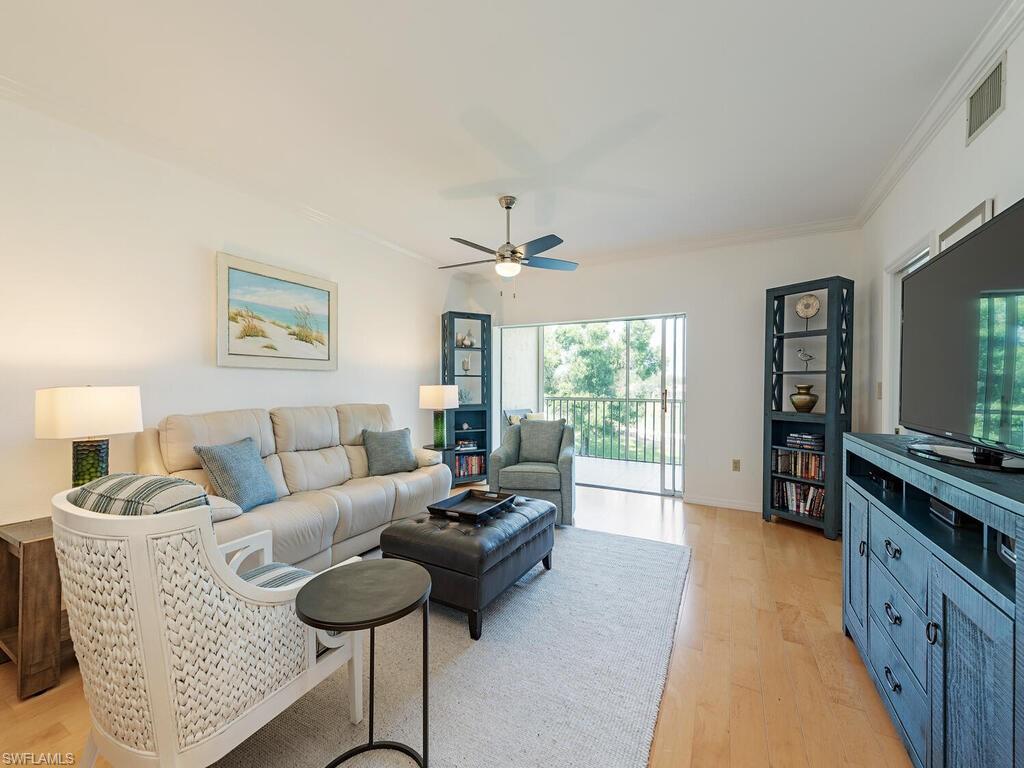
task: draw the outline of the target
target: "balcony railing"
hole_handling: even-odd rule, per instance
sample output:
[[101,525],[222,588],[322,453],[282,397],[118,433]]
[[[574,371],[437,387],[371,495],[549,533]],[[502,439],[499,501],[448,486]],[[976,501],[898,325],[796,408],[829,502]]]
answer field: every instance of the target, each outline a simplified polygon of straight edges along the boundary
[[546,397],[545,402],[545,415],[551,419],[564,418],[575,430],[576,451],[578,456],[603,458],[637,462],[660,463],[663,450],[667,464],[683,465],[682,438],[684,432],[684,412],[682,400],[667,399],[665,418],[665,438],[663,442],[662,413],[662,401],[658,399],[571,397]]

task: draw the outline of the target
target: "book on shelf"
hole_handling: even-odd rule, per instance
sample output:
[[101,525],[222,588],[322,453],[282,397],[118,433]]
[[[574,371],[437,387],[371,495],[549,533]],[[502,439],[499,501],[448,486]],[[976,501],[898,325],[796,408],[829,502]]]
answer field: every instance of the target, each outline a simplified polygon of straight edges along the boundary
[[797,450],[789,450],[781,448],[772,448],[771,467],[773,473],[785,474],[811,480],[824,481],[824,457],[816,454],[810,454]]
[[824,451],[824,435],[815,433],[792,433],[786,436],[786,446],[790,448]]
[[486,460],[485,456],[481,454],[476,455],[460,456],[455,456],[455,476],[459,477],[478,476],[486,473]]
[[776,509],[814,518],[821,520],[824,516],[824,509],[825,489],[820,487],[812,486],[796,481],[786,481],[775,479],[772,486],[772,506]]

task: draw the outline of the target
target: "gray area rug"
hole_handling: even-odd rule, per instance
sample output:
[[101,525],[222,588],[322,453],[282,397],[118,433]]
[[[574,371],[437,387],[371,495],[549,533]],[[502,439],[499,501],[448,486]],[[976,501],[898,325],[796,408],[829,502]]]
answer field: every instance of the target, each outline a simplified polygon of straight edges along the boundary
[[[589,768],[642,768],[646,766],[668,665],[681,596],[690,561],[689,547],[569,528],[556,530],[553,570],[546,573],[539,564],[484,611],[482,639],[470,640],[465,614],[432,603],[430,634],[430,764],[436,768],[547,768],[551,766]],[[346,671],[341,669],[216,764],[220,767],[285,766],[321,768],[343,751],[366,740],[367,718],[357,727],[349,723],[345,689]],[[376,739],[401,741],[421,748],[421,616],[418,612],[377,630]],[[352,768],[412,766],[412,760],[397,753],[372,752],[345,763]]]

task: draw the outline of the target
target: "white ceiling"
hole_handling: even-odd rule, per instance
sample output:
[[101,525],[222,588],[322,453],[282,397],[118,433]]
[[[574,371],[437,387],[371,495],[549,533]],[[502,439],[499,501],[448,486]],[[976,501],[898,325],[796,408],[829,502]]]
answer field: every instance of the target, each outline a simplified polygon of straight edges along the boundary
[[5,4],[0,19],[0,94],[164,159],[338,221],[429,259],[452,264],[478,255],[447,240],[452,234],[496,246],[505,239],[497,194],[518,194],[522,201],[513,214],[513,242],[555,231],[567,242],[549,255],[577,259],[660,248],[734,233],[853,218],[869,190],[1001,0],[781,0],[585,2],[581,0],[494,2],[200,1],[107,0],[87,3],[41,1]]

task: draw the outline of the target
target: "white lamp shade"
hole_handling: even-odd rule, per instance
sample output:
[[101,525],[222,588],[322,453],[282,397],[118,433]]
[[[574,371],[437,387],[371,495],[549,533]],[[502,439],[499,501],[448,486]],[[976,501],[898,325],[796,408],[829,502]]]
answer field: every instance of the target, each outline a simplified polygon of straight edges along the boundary
[[140,392],[139,386],[86,386],[82,387],[61,387],[37,390],[35,404],[35,436],[42,439],[74,439],[139,432],[143,429]]
[[459,405],[458,386],[454,385],[421,385],[419,389],[419,405],[420,409],[439,410],[456,409]]

